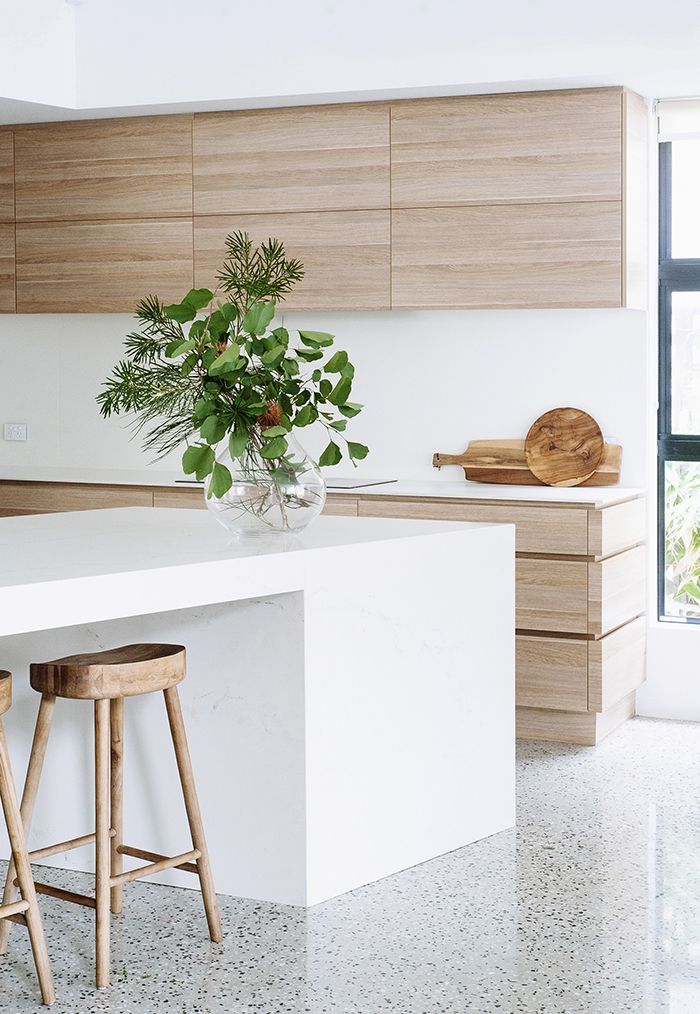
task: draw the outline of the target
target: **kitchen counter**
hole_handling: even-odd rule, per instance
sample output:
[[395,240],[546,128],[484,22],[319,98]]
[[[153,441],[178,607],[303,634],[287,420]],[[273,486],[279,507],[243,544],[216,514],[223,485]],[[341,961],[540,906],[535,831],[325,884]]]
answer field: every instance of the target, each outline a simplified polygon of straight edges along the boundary
[[[514,823],[514,534],[513,526],[367,518],[320,517],[303,535],[233,542],[207,511],[129,508],[2,518],[0,522],[0,665],[15,672],[15,703],[5,725],[20,771],[28,753],[38,696],[28,687],[28,662],[137,641],[186,644],[189,674],[181,690],[218,891],[286,904],[311,905],[505,829]],[[187,833],[158,801],[177,794],[161,703],[152,696],[127,702],[127,734],[134,766],[126,775],[128,834],[145,847],[168,853]],[[82,782],[90,751],[91,709],[59,702],[58,727],[40,801],[42,840],[64,840],[92,824],[87,796],[65,789]],[[56,865],[80,868],[80,852],[52,859]],[[158,757],[158,785],[151,784],[149,758]],[[161,875],[164,882],[179,882],[173,872]]]
[[[517,486],[471,482],[463,479],[438,479],[434,480],[403,480],[328,492],[332,495],[375,497],[399,497],[423,499],[518,501],[537,501],[557,503],[582,504],[597,507],[607,506],[635,498],[644,493],[640,488],[619,486],[558,488],[543,486]],[[127,470],[64,468],[21,468],[5,466],[0,468],[0,482],[56,483],[74,485],[90,485],[173,488],[181,489],[196,488],[198,484],[185,481],[180,473],[157,469]]]

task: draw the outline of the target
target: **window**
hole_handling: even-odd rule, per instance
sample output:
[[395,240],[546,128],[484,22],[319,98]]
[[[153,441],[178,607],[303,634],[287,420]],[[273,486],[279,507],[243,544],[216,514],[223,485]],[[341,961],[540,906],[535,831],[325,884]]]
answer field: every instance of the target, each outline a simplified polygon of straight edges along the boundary
[[700,135],[681,134],[660,143],[659,346],[660,350],[658,443],[659,465],[659,617],[678,622],[700,622],[700,188]]

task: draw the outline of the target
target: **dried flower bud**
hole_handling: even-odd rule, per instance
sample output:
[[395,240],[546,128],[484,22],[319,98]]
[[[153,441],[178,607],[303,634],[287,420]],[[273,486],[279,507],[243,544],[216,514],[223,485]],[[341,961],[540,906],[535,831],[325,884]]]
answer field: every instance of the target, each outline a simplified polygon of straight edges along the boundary
[[257,417],[257,422],[261,430],[265,430],[272,427],[280,424],[283,413],[281,407],[278,403],[270,401],[267,405],[266,411]]

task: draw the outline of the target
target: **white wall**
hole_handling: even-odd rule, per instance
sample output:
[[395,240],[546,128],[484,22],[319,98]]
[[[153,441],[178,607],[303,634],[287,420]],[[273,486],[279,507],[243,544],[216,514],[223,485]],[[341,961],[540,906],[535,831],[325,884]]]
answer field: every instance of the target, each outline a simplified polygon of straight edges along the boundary
[[[36,103],[70,106],[76,103],[76,54],[75,9],[60,0],[16,0],[11,4],[3,4],[0,37],[0,96]],[[5,10],[10,5],[11,12]]]
[[[348,436],[371,445],[371,454],[356,473],[345,463],[335,473],[404,478],[458,479],[463,474],[453,467],[437,472],[431,465],[433,451],[462,452],[470,439],[524,436],[532,419],[555,405],[573,404],[592,412],[606,432],[624,445],[623,483],[642,486],[646,479],[646,329],[644,313],[616,310],[486,311],[288,314],[285,323],[291,328],[305,326],[335,332],[339,347],[347,349],[358,370],[353,398],[366,404],[366,410],[350,424]],[[147,468],[147,461],[120,420],[104,422],[93,401],[101,382],[119,356],[122,338],[135,324],[128,315],[85,315],[15,315],[0,317],[0,421],[28,422],[28,443],[0,442],[0,465],[61,465],[79,467]],[[304,431],[302,441],[316,452],[323,441]]]

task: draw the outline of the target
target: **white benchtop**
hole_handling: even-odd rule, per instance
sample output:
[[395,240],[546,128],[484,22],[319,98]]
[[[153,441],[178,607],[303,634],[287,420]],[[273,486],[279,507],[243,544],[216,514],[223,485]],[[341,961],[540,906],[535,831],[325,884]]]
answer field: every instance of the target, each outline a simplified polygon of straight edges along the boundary
[[[342,490],[329,490],[330,494],[379,497],[388,496],[427,499],[477,499],[501,501],[535,501],[583,504],[598,507],[607,506],[643,495],[645,490],[635,487],[583,487],[563,488],[480,483],[463,480],[436,479],[432,480],[402,480]],[[184,477],[177,472],[154,469],[135,470],[60,468],[23,468],[0,466],[0,482],[51,482],[77,484],[118,485],[188,488],[197,488],[198,484],[183,481]]]
[[0,518],[0,635],[153,611],[152,600],[157,597],[159,610],[189,607],[212,602],[236,601],[300,590],[319,572],[337,573],[342,581],[343,554],[356,553],[369,545],[417,538],[450,536],[483,539],[503,526],[454,522],[332,517],[319,517],[305,532],[295,536],[266,536],[239,541],[232,539],[207,511],[141,507]]

